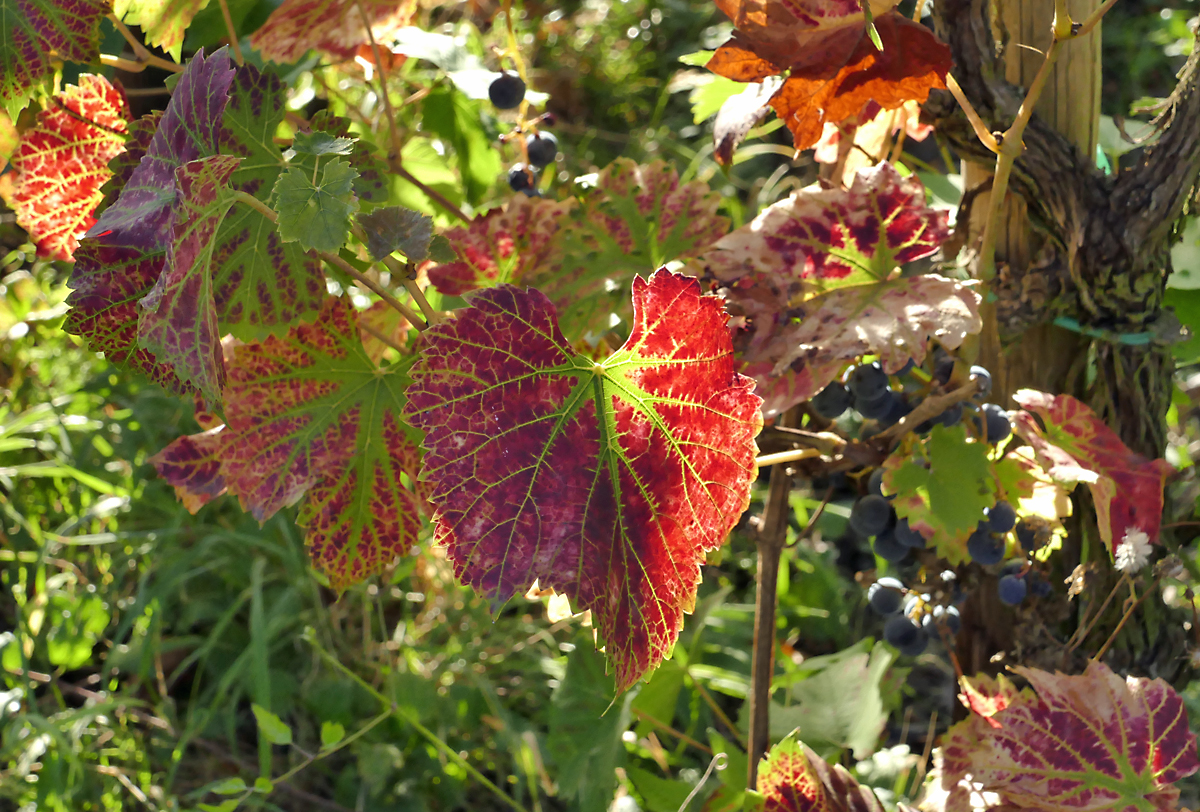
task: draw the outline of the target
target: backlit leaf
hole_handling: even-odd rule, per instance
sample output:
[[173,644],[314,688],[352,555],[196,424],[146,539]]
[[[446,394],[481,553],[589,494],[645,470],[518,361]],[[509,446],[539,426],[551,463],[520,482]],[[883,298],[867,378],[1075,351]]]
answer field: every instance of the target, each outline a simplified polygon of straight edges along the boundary
[[378,209],[359,217],[358,222],[367,236],[367,247],[373,259],[380,260],[398,250],[410,261],[419,262],[427,259],[432,238],[433,221],[431,217],[403,207],[395,206]]
[[336,137],[324,131],[317,130],[309,132],[298,132],[294,137],[291,148],[295,153],[320,156],[327,155],[348,155],[353,152],[355,139],[343,137]]
[[425,476],[432,484],[438,531],[459,576],[500,603],[525,592],[534,581],[568,596],[578,611],[591,609],[622,691],[659,664],[676,640],[685,613],[692,610],[704,552],[719,547],[748,503],[761,413],[750,381],[736,373],[722,304],[717,297],[702,296],[697,281],[661,270],[648,281],[634,281],[634,328],[624,347],[600,363],[576,354],[557,326],[554,308],[543,293],[504,286],[479,293],[457,319],[427,330],[421,360],[414,369],[408,414],[415,425],[427,431]]
[[435,87],[425,100],[422,107],[422,128],[452,147],[467,200],[477,205],[503,172],[500,154],[493,141],[494,136],[484,128],[481,111],[483,103],[469,98],[457,89],[449,87]]
[[280,237],[286,242],[296,241],[306,250],[336,252],[345,242],[352,214],[357,211],[358,204],[351,188],[357,174],[346,161],[335,159],[326,162],[320,169],[320,180],[314,181],[304,170],[293,167],[280,174],[274,186],[274,208],[279,215],[278,226]]
[[[283,507],[301,502],[297,522],[303,527],[313,564],[338,591],[381,571],[416,544],[425,492],[415,485],[419,463],[418,434],[400,421],[408,361],[380,368],[368,357],[359,340],[355,313],[347,300],[329,297],[315,322],[292,327],[285,335],[228,349],[224,430],[177,440],[153,458],[156,468],[187,498],[206,499],[223,484],[261,522]],[[214,475],[208,462],[219,458],[219,471]],[[216,451],[205,444],[220,443]]]
[[200,434],[180,436],[164,449],[149,459],[163,479],[173,486],[177,497],[187,510],[193,514],[210,501],[226,492],[225,480],[221,472],[221,454],[224,444],[224,424],[219,425]]
[[884,812],[884,808],[870,788],[862,786],[841,764],[829,765],[793,734],[788,736],[770,750],[759,766],[757,776],[757,790],[764,798],[764,812]]
[[[321,110],[310,121],[313,140],[306,145],[301,143],[308,151],[297,149],[297,141],[293,140],[292,149],[296,154],[289,161],[289,165],[301,166],[311,173],[317,162],[316,149],[343,149],[346,141],[352,142],[351,150],[342,154],[358,174],[353,183],[354,191],[361,205],[367,207],[389,203],[393,176],[386,163],[375,155],[378,149],[359,133],[352,131],[351,120],[331,114],[328,110]],[[298,133],[295,139],[299,139],[304,133]]]
[[109,10],[108,4],[102,0],[0,0],[0,88],[0,99],[10,117],[14,120],[36,90],[53,77],[56,62],[92,63],[98,58],[100,21]]
[[230,179],[240,163],[240,158],[222,155],[192,161],[177,169],[175,175],[176,214],[164,269],[152,290],[139,302],[141,309],[138,330],[139,344],[154,353],[159,363],[169,363],[184,380],[197,388],[211,405],[220,403],[225,374],[213,293],[214,236],[233,202]]
[[[370,41],[358,7],[358,0],[285,0],[251,38],[251,43],[261,54],[264,59],[282,63],[291,63],[299,60],[312,48],[342,60],[353,58],[359,46]],[[393,0],[361,0],[361,6],[370,22],[371,32],[377,42],[385,42],[397,31],[408,23],[415,9],[415,3]]]
[[720,48],[706,66],[720,75],[742,82],[759,82],[770,76],[786,74],[786,79],[769,102],[792,132],[797,151],[816,145],[827,123],[835,124],[856,117],[870,101],[892,110],[909,101],[924,102],[932,88],[942,88],[951,64],[951,52],[928,29],[891,10],[895,0],[872,2],[875,29],[883,42],[881,52],[872,41],[862,10],[856,3],[839,0],[811,0],[794,4],[769,3],[764,0],[726,0],[718,4],[737,26],[733,38]]
[[1149,460],[1131,451],[1109,427],[1084,403],[1068,395],[1051,395],[1033,390],[1022,390],[1014,395],[1014,401],[1043,420],[1045,432],[1030,415],[1018,412],[1013,415],[1014,431],[1032,446],[1051,477],[1063,483],[1087,482],[1093,497],[1101,537],[1112,554],[1129,531],[1143,531],[1151,542],[1158,542],[1163,505],[1163,491],[1166,479],[1174,469],[1163,459]]
[[113,13],[126,24],[141,27],[147,45],[160,48],[176,61],[180,60],[185,33],[196,15],[208,5],[209,0],[114,0]]
[[53,97],[52,104],[38,114],[36,126],[23,133],[12,159],[12,167],[17,171],[10,203],[16,214],[18,224],[28,232],[37,245],[40,257],[71,261],[79,239],[95,221],[92,213],[103,197],[101,186],[110,178],[109,161],[123,151],[129,111],[123,92],[102,76],[82,74],[77,85],[69,85]]
[[964,803],[970,790],[995,794],[997,806],[1049,812],[1074,811],[1175,810],[1180,790],[1173,784],[1200,769],[1182,698],[1164,680],[1117,676],[1103,663],[1092,661],[1083,675],[1070,676],[1021,667],[1011,669],[1030,683],[1031,688],[1007,697],[1007,705],[987,717],[973,715],[950,729],[943,740],[941,787],[950,793],[947,808]]
[[118,153],[108,162],[108,178],[99,189],[103,197],[93,213],[96,218],[116,200],[149,149],[154,135],[165,111],[157,110],[127,124],[126,135],[123,151]]

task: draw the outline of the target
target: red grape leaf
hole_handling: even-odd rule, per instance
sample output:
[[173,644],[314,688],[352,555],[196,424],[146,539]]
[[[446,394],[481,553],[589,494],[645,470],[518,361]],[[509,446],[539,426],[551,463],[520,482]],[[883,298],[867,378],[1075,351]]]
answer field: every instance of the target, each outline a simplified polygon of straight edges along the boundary
[[475,289],[504,283],[533,284],[532,280],[543,275],[556,273],[562,264],[561,249],[554,237],[564,225],[575,201],[560,202],[514,194],[503,208],[496,208],[474,218],[467,225],[454,227],[444,234],[458,257],[454,262],[435,265],[428,270],[429,279],[442,293],[461,295]]
[[1009,679],[1003,673],[994,678],[984,674],[980,674],[970,678],[963,676],[959,680],[961,692],[958,696],[963,705],[985,720],[991,727],[999,729],[1003,726],[991,717],[1006,708],[1018,698],[1019,692]]
[[1018,412],[1013,415],[1014,430],[1031,445],[1051,476],[1063,482],[1088,481],[1096,509],[1100,536],[1114,555],[1118,545],[1130,531],[1143,531],[1152,543],[1158,541],[1166,479],[1175,470],[1163,459],[1149,460],[1131,451],[1109,427],[1084,403],[1068,395],[1051,395],[1033,390],[1021,390],[1014,395],[1014,401],[1025,409],[1038,415],[1046,427],[1044,432],[1030,415]]
[[16,214],[18,224],[27,231],[37,245],[39,255],[50,259],[70,261],[80,238],[94,222],[93,213],[103,196],[100,188],[110,176],[109,161],[123,151],[129,111],[123,92],[101,76],[82,74],[77,85],[69,85],[53,97],[52,105],[38,114],[36,126],[24,133],[12,158],[12,166],[17,172],[13,193],[9,202]]
[[757,776],[757,792],[763,796],[763,812],[885,812],[883,806],[870,788],[862,786],[841,764],[831,765],[797,739],[795,732],[786,737],[769,751],[759,766]]
[[0,92],[0,98],[8,114],[14,121],[35,91],[53,77],[56,62],[94,63],[97,59],[99,47],[99,23],[109,9],[105,0],[0,0]]
[[523,592],[535,581],[569,597],[578,611],[592,610],[622,691],[659,664],[675,642],[685,612],[692,611],[704,553],[719,546],[746,507],[755,471],[755,438],[762,422],[752,382],[736,373],[721,299],[702,295],[697,281],[661,269],[647,282],[639,277],[633,283],[633,331],[623,347],[600,363],[576,354],[558,327],[553,306],[545,294],[505,285],[478,293],[457,319],[425,331],[421,360],[414,369],[407,414],[427,434],[425,476],[432,484],[438,534],[460,578],[501,603]]
[[140,345],[154,353],[159,363],[169,363],[184,380],[197,388],[210,405],[220,403],[225,377],[218,323],[212,295],[212,270],[215,234],[234,200],[229,181],[243,159],[231,156],[221,155],[196,160],[179,167],[175,174],[176,212],[165,266],[154,287],[139,303],[142,307],[137,334]]
[[108,164],[108,178],[100,188],[102,199],[93,213],[93,217],[99,217],[104,210],[114,203],[149,149],[154,135],[165,111],[159,110],[128,123],[124,150],[113,157]]
[[147,45],[160,48],[178,62],[180,58],[186,30],[198,12],[208,5],[209,0],[113,0],[113,13],[127,25],[136,25],[142,30]]
[[[731,40],[719,48],[706,67],[720,75],[741,82],[758,82],[771,75],[788,74],[770,102],[792,133],[796,150],[805,150],[820,141],[826,123],[836,124],[855,117],[871,101],[886,109],[894,109],[909,101],[924,102],[932,88],[943,88],[952,62],[950,51],[929,30],[894,11],[875,14],[874,24],[884,46],[880,52],[871,41],[861,11],[850,13],[851,2],[832,15],[817,19],[791,4],[751,2],[720,4],[738,28]],[[872,5],[887,9],[896,4],[887,0]]]
[[[226,423],[224,430],[178,439],[152,459],[160,473],[174,485],[186,503],[210,499],[226,487],[261,523],[283,507],[302,500],[297,521],[304,529],[313,563],[338,591],[387,567],[396,556],[407,553],[416,542],[426,492],[415,484],[420,461],[419,435],[400,420],[410,360],[380,368],[367,356],[358,338],[355,313],[347,300],[329,297],[314,323],[293,327],[285,334],[227,349]],[[209,460],[219,459],[219,470],[213,471]]]
[[951,794],[947,809],[971,786],[998,796],[999,804],[1046,812],[1114,810],[1175,810],[1179,792],[1174,783],[1200,769],[1182,698],[1163,679],[1121,678],[1102,663],[1092,661],[1083,675],[1070,676],[1021,667],[1011,669],[1033,687],[1011,697],[1008,706],[987,718],[975,714],[951,728],[943,738],[942,787]]
[[[310,49],[319,50],[341,60],[353,59],[359,46],[370,41],[356,0],[285,0],[250,39],[264,59],[282,63],[298,62]],[[361,0],[361,6],[370,21],[371,32],[378,43],[391,39],[394,32],[408,24],[415,9],[415,3],[392,0]]]

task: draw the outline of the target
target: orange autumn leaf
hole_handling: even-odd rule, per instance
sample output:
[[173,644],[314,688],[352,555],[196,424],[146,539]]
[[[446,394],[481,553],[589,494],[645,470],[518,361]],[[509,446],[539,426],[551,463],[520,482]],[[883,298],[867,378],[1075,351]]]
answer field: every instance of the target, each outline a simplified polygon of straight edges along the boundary
[[85,74],[80,76],[78,86],[70,85],[54,96],[50,106],[38,114],[35,126],[23,134],[11,161],[17,174],[8,201],[16,213],[17,221],[36,244],[40,257],[71,261],[80,237],[96,222],[93,213],[103,197],[101,188],[112,174],[108,167],[109,161],[124,151],[129,113],[124,93],[103,77]]

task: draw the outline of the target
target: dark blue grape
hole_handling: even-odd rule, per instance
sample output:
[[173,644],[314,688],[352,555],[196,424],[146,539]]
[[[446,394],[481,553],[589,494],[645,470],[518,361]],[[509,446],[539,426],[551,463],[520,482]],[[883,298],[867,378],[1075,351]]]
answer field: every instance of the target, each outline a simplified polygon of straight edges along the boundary
[[891,407],[887,414],[880,418],[881,423],[888,426],[894,425],[913,410],[913,407],[906,402],[903,398],[897,396],[893,396],[893,402]]
[[888,377],[878,362],[860,365],[853,370],[849,379],[849,388],[856,400],[867,401],[872,401],[879,397],[888,387]]
[[1022,548],[1027,552],[1031,552],[1036,548],[1037,540],[1036,529],[1022,520],[1016,524],[1015,530],[1016,536]]
[[914,549],[923,549],[926,545],[926,540],[924,536],[910,527],[908,519],[905,518],[898,521],[893,530],[893,534],[898,542],[906,547]]
[[987,443],[996,444],[1008,438],[1011,434],[1011,424],[1005,411],[999,406],[995,404],[983,404],[982,411],[986,423]]
[[995,533],[1006,533],[1013,529],[1016,523],[1016,511],[1010,502],[999,502],[987,511],[989,529]]
[[1029,584],[1029,591],[1036,597],[1047,597],[1052,593],[1053,588],[1051,583],[1036,573],[1030,573],[1026,578]]
[[931,420],[932,423],[939,424],[948,427],[952,427],[960,422],[963,414],[963,405],[960,403],[956,403]]
[[918,635],[914,640],[904,645],[897,646],[899,653],[903,656],[914,657],[919,655],[924,652],[928,645],[929,639],[929,635],[923,630],[918,630]]
[[885,496],[882,489],[883,481],[883,470],[881,467],[873,470],[868,479],[867,486],[867,490],[868,494],[880,496]]
[[504,110],[518,107],[524,99],[526,88],[525,82],[516,73],[504,72],[490,84],[488,91],[489,99],[496,108]]
[[879,534],[875,538],[873,546],[875,554],[887,561],[894,563],[902,560],[910,553],[910,548],[900,543],[896,538],[893,532],[890,528]]
[[853,397],[843,384],[835,381],[811,399],[811,403],[815,411],[820,415],[828,419],[835,419],[840,416],[850,407]]
[[1027,594],[1028,588],[1025,579],[1015,575],[1006,575],[998,581],[998,595],[1001,602],[1011,606],[1016,606],[1023,602]]
[[898,399],[893,391],[889,389],[884,389],[873,399],[867,400],[860,397],[855,397],[855,408],[865,419],[882,419],[889,415],[895,406]]
[[902,376],[906,375],[916,367],[916,363],[914,359],[910,357],[904,366],[894,374],[897,376]]
[[986,522],[980,522],[980,526],[969,537],[967,545],[968,553],[975,562],[986,567],[998,563],[1004,558],[1005,544],[1003,540],[996,537],[988,530]]
[[946,607],[937,606],[923,619],[922,624],[923,628],[932,635],[937,635],[936,626],[944,624],[952,635],[957,635],[961,627],[961,617],[958,609],[953,606]]
[[547,166],[555,160],[558,150],[558,139],[550,132],[541,132],[528,135],[526,142],[526,146],[528,158],[531,165],[540,168]]
[[507,179],[510,186],[514,191],[529,193],[535,190],[536,186],[536,171],[528,167],[524,164],[518,163],[512,167],[509,171]]
[[861,536],[873,536],[883,532],[888,526],[891,521],[892,507],[888,500],[880,496],[869,495],[861,498],[852,507],[849,518],[849,523],[852,529]]
[[899,612],[903,602],[903,584],[895,578],[886,577],[881,578],[869,587],[867,595],[871,608],[879,614],[887,616]]
[[933,371],[932,376],[935,381],[943,385],[947,384],[953,374],[955,362],[954,357],[947,354],[943,354],[936,357],[933,366]]
[[921,629],[912,621],[903,615],[897,615],[890,618],[885,624],[883,636],[886,642],[898,648],[913,644],[920,636]]
[[976,383],[979,388],[977,393],[974,397],[980,400],[987,397],[991,392],[993,387],[993,383],[991,373],[984,367],[977,365],[973,365],[970,369],[970,376]]

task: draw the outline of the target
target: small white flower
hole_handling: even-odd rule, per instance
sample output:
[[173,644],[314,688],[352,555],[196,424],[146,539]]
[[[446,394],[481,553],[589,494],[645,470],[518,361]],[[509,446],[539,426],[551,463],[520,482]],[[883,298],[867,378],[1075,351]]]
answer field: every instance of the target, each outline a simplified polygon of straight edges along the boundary
[[1114,566],[1118,570],[1129,575],[1137,573],[1148,563],[1151,553],[1151,547],[1149,537],[1145,532],[1137,528],[1130,528],[1126,532],[1124,537],[1116,549]]

